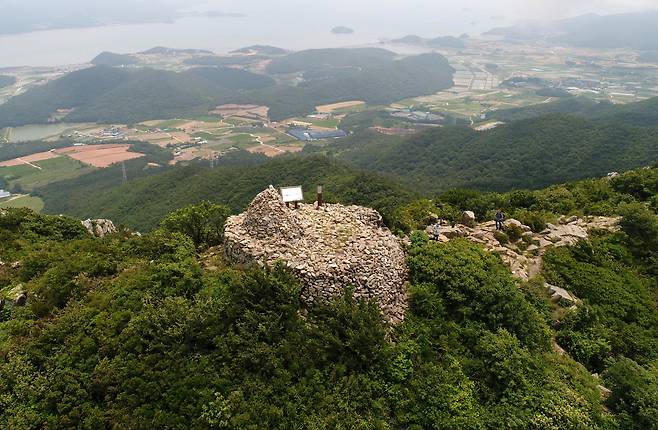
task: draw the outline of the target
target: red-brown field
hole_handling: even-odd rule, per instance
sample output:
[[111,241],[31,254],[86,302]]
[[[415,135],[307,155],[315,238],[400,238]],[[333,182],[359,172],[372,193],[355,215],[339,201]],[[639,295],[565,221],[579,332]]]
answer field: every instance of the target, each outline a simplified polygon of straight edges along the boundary
[[76,146],[63,148],[55,150],[56,153],[65,155],[71,158],[96,167],[104,168],[116,163],[142,157],[144,154],[133,152],[128,152],[130,145],[126,144],[106,144],[102,145]]
[[0,167],[8,167],[20,165],[49,159],[54,158],[59,156],[58,154],[50,151],[45,152],[37,153],[27,156],[21,157],[6,161],[0,162]]

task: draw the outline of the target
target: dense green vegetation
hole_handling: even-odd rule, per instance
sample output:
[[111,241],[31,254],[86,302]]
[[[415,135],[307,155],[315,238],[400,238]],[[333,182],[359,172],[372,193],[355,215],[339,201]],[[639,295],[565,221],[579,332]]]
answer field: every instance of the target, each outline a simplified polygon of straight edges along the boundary
[[283,74],[309,70],[314,68],[337,67],[353,67],[355,68],[379,66],[390,62],[394,60],[396,56],[393,52],[379,48],[363,48],[349,49],[334,48],[330,49],[313,49],[296,52],[274,60],[268,65],[267,69],[268,73],[277,74]]
[[428,196],[456,187],[472,188],[488,191],[504,191],[516,188],[540,188],[556,183],[604,175],[612,171],[619,171],[650,164],[658,160],[657,129],[643,128],[597,122],[561,115],[550,115],[511,123],[486,132],[477,132],[465,127],[447,127],[435,129],[405,138],[385,138],[376,136],[361,143],[341,142],[324,149],[336,154],[338,158],[360,168],[396,176],[407,184],[426,188]]
[[266,75],[256,74],[240,69],[225,67],[200,67],[192,69],[189,73],[206,79],[223,88],[238,90],[253,90],[265,88],[275,85],[275,80]]
[[[631,171],[611,179],[603,178],[554,185],[544,189],[534,190],[517,189],[506,193],[483,192],[461,188],[446,191],[432,199],[422,199],[400,207],[393,213],[391,228],[409,233],[414,230],[422,230],[432,222],[431,214],[453,223],[460,222],[462,212],[468,210],[473,211],[479,221],[492,220],[497,209],[501,209],[510,216],[529,226],[536,232],[544,231],[547,223],[555,223],[560,215],[595,216],[615,216],[627,213],[629,208],[641,206],[658,213],[658,167]],[[635,233],[633,237],[652,236],[651,221],[637,223],[644,226],[642,231]],[[652,247],[645,244],[632,246],[638,251],[652,252]],[[647,264],[650,268],[657,263],[647,260]],[[648,212],[639,211],[646,217]]]
[[604,413],[592,378],[574,363],[548,351],[548,327],[497,259],[465,241],[441,245],[419,244],[411,250],[412,304],[406,323],[390,332],[381,321],[376,306],[344,296],[331,303],[306,306],[299,299],[299,286],[284,270],[242,272],[229,268],[203,273],[196,260],[192,243],[180,235],[158,232],[141,238],[118,236],[99,241],[86,237],[78,222],[64,218],[40,218],[20,211],[3,216],[1,234],[15,240],[3,241],[2,256],[23,260],[22,269],[1,272],[5,283],[20,279],[32,298],[27,308],[11,307],[3,311],[0,329],[2,411],[0,418],[3,427],[170,428],[456,428],[497,428],[502,421],[510,428],[598,428],[614,421]]
[[225,204],[233,211],[243,210],[254,196],[272,183],[276,186],[303,185],[309,200],[316,198],[312,191],[319,184],[327,184],[325,198],[329,201],[337,201],[376,207],[387,218],[399,204],[410,201],[416,194],[394,182],[373,174],[358,171],[323,157],[297,158],[283,158],[263,163],[263,156],[246,156],[236,165],[231,165],[230,161],[211,170],[206,163],[198,163],[135,179],[124,185],[120,185],[121,176],[119,171],[114,172],[113,182],[104,182],[92,177],[66,181],[39,190],[39,194],[46,203],[46,211],[50,213],[67,213],[81,218],[104,217],[142,231],[153,229],[166,214],[176,209],[205,200]]
[[389,50],[369,49],[335,49],[302,51],[275,59],[268,67],[268,73],[303,73],[304,81],[294,87],[281,86],[248,95],[243,95],[240,100],[255,103],[264,104],[270,107],[270,117],[275,120],[285,119],[313,111],[317,105],[353,100],[362,100],[370,104],[387,104],[404,98],[433,93],[452,86],[452,76],[454,72],[444,57],[438,54],[426,54],[398,59]]
[[658,127],[658,115],[656,114],[658,106],[658,98],[652,98],[639,102],[622,105],[615,105],[606,101],[599,102],[583,97],[566,97],[557,101],[525,107],[499,110],[491,113],[489,117],[507,121],[515,121],[543,116],[549,114],[559,113],[585,117],[589,119],[608,122],[621,123],[628,125],[648,127]]
[[[426,209],[460,212],[462,206],[487,214],[488,208],[503,206],[508,213],[539,217],[562,210],[624,215],[619,233],[601,232],[571,248],[554,249],[546,255],[544,278],[575,293],[581,301],[574,310],[550,302],[541,278],[523,284],[514,279],[498,257],[461,238],[440,245],[419,232],[411,235],[408,249],[410,306],[404,322],[396,327],[385,326],[374,303],[354,300],[348,292],[331,302],[308,305],[300,300],[300,284],[281,267],[241,270],[203,251],[215,242],[228,210],[205,201],[165,216],[161,228],[140,237],[121,232],[98,240],[88,235],[76,219],[38,215],[26,210],[11,210],[0,215],[0,261],[21,263],[0,265],[0,295],[19,288],[28,293],[27,307],[6,303],[0,311],[0,424],[4,428],[303,428],[566,429],[649,430],[658,428],[658,203],[658,169],[639,169],[611,179],[590,180],[534,191],[517,190],[504,195],[454,189],[435,200],[409,202],[409,195],[325,160],[309,158],[294,167],[282,159],[259,166],[266,181],[276,172],[290,182],[327,180],[311,168],[322,162],[336,182],[347,184],[362,205],[375,201],[374,185],[398,207],[386,221],[391,225],[424,218]],[[231,189],[227,173],[220,168],[197,174],[204,178]],[[239,198],[216,186],[225,204]],[[235,183],[248,184],[256,169],[246,172]],[[202,190],[193,179],[184,181],[188,190]],[[564,356],[553,351],[552,341],[567,349]],[[597,384],[612,390],[602,397]],[[173,190],[165,183],[163,196]]]
[[[297,86],[276,85],[273,77],[222,66],[229,65],[222,57],[195,58],[195,63],[215,67],[201,67],[180,73],[142,68],[116,68],[101,66],[74,72],[54,81],[12,98],[0,107],[0,127],[47,122],[58,109],[75,109],[62,120],[73,122],[130,123],[153,119],[204,115],[217,105],[228,103],[254,103],[269,106],[271,118],[278,120],[312,112],[316,105],[358,99],[374,103],[389,103],[403,98],[432,93],[451,86],[453,70],[445,58],[438,54],[427,54],[397,59],[393,53],[385,50],[338,49],[323,51],[303,51],[275,58],[268,69],[269,73],[315,72]],[[250,55],[246,60],[255,61]]]
[[113,67],[130,65],[135,64],[138,62],[136,58],[128,54],[118,54],[110,52],[105,51],[100,54],[93,59],[92,58],[91,64],[98,66],[108,66]]

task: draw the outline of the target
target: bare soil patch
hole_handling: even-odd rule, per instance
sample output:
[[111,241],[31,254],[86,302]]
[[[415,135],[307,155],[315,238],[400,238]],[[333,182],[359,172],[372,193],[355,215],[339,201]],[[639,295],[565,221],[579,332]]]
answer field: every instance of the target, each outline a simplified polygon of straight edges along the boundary
[[324,105],[318,106],[316,108],[317,112],[322,113],[330,113],[336,110],[354,107],[359,106],[366,103],[363,101],[346,101],[348,102],[343,102]]
[[64,148],[56,150],[56,153],[65,155],[69,157],[95,167],[104,168],[116,163],[142,157],[145,154],[134,152],[129,152],[130,145],[124,144],[108,144],[104,145],[78,146]]
[[49,151],[45,152],[37,153],[27,156],[21,157],[14,159],[0,162],[0,167],[8,167],[26,164],[33,162],[41,161],[58,157],[59,155],[54,152]]

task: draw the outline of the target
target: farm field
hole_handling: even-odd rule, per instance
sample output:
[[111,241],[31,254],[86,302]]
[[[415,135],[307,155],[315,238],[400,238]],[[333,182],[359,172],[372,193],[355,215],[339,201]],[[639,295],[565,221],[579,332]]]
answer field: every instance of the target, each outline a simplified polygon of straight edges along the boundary
[[54,158],[58,157],[59,155],[52,151],[47,151],[45,152],[37,153],[27,156],[21,157],[14,159],[0,162],[0,167],[9,167],[23,165],[27,165],[27,164]]
[[346,101],[348,102],[343,102],[317,106],[316,107],[317,112],[322,113],[333,113],[339,111],[349,110],[357,107],[362,108],[367,104],[363,101]]
[[84,163],[95,167],[104,168],[116,163],[142,157],[145,155],[135,152],[129,152],[130,145],[124,144],[107,144],[105,145],[77,146],[63,148],[55,150],[56,153],[61,154]]
[[74,178],[89,172],[94,168],[85,165],[79,161],[63,156],[35,162],[30,165],[25,164],[7,167],[0,167],[0,175],[9,184],[8,188],[11,189],[18,186],[25,191],[30,191],[34,189],[51,183]]
[[44,203],[42,199],[38,197],[26,195],[16,196],[3,199],[0,200],[0,208],[27,208],[32,210],[36,212],[41,212],[44,207]]

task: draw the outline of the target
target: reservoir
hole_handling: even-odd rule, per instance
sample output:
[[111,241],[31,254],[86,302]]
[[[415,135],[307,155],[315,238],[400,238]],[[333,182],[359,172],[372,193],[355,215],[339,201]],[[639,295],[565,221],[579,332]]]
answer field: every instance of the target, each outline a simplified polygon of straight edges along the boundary
[[29,125],[18,127],[14,127],[0,131],[0,135],[7,135],[10,143],[24,142],[28,141],[45,139],[51,137],[55,137],[68,130],[76,127],[76,124],[60,123],[55,124]]

